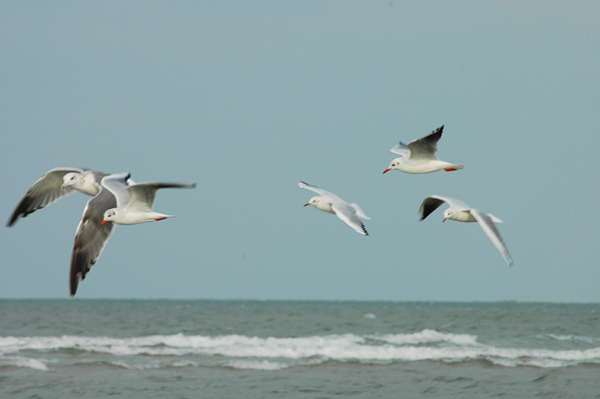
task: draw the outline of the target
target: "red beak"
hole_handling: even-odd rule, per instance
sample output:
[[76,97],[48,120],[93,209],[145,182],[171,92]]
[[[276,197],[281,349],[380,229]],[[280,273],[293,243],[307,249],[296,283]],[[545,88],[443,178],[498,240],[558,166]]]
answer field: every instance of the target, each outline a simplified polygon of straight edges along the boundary
[[443,221],[444,222],[448,219],[446,218],[444,218]]
[[104,220],[101,222],[101,226],[103,226],[107,221],[108,220]]
[[389,169],[384,170],[383,174],[384,174],[390,171],[391,169],[392,168],[387,168]]
[[310,203],[306,203],[304,206],[304,207],[310,205]]

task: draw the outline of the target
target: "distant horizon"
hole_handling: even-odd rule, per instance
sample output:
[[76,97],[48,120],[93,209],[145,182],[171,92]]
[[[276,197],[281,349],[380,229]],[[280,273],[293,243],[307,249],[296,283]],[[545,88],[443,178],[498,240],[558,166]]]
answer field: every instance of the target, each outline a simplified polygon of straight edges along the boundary
[[562,302],[540,301],[520,301],[514,300],[492,301],[479,301],[475,300],[471,301],[439,300],[421,300],[417,301],[409,300],[332,300],[310,299],[216,299],[198,298],[194,299],[174,298],[78,298],[74,297],[72,298],[0,298],[0,301],[8,300],[21,301],[48,300],[58,300],[73,301],[77,300],[86,301],[176,301],[197,301],[230,302],[354,302],[377,303],[406,303],[425,304],[429,303],[466,304],[466,303],[475,304],[479,303],[484,304],[500,304],[504,303],[509,304],[534,304],[567,305],[600,305],[600,302]]

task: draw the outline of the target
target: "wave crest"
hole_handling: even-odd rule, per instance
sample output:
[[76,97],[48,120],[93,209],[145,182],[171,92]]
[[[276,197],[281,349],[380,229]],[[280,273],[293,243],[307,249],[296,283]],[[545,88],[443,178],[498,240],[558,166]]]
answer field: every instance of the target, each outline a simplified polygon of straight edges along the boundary
[[[383,364],[392,362],[435,361],[450,363],[485,360],[502,367],[528,366],[537,367],[562,367],[586,363],[600,364],[600,347],[577,350],[561,350],[526,348],[498,347],[478,343],[476,336],[465,334],[455,334],[426,329],[419,332],[404,334],[367,335],[343,334],[288,338],[269,337],[265,338],[240,335],[203,336],[199,335],[189,336],[183,334],[122,338],[73,336],[51,337],[0,337],[0,364],[46,370],[45,364],[39,360],[19,358],[23,351],[45,353],[56,351],[68,357],[73,350],[108,355],[114,365],[129,367],[128,357],[163,357],[159,364],[177,367],[194,366],[197,361],[179,360],[183,356],[194,359],[218,356],[226,358],[222,366],[242,369],[275,370],[293,366],[318,364],[328,361],[353,362]],[[22,359],[20,363],[9,359]]]

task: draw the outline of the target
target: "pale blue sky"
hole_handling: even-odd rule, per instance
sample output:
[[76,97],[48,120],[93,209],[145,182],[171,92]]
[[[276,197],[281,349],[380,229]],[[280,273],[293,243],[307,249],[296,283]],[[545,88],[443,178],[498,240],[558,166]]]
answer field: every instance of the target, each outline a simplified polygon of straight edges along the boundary
[[[600,227],[598,169],[600,82],[600,2],[409,2],[389,1],[35,2],[4,1],[0,3],[1,94],[0,213],[4,223],[30,185],[46,171],[56,166],[80,166],[108,172],[130,172],[135,181],[198,182],[196,190],[164,190],[158,193],[155,210],[178,216],[163,222],[118,227],[95,267],[79,286],[77,298],[226,298],[278,299],[600,301]],[[19,221],[14,228],[0,227],[0,298],[68,297],[68,272],[75,231],[88,197],[77,193]],[[454,197],[505,220],[498,226],[516,264],[510,269],[477,225],[442,221],[441,209],[420,223],[416,215],[422,199],[432,194]],[[382,172],[395,156],[387,151],[399,140],[409,142],[445,124],[439,147],[441,159],[466,165],[463,171],[422,175]],[[296,186],[301,179],[360,205],[372,219],[365,223],[370,237],[358,235],[334,216],[303,205],[313,194]]]

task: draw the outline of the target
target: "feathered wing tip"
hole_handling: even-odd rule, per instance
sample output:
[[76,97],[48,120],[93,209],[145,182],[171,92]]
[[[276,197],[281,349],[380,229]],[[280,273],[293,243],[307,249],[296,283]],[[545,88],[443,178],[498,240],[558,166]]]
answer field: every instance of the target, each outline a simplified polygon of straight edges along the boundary
[[310,188],[316,188],[316,186],[314,186],[305,182],[301,181],[299,181],[298,186],[300,188],[308,188],[310,191]]
[[357,203],[351,203],[350,206],[355,210],[356,216],[364,220],[370,220],[371,218],[367,216]]
[[495,216],[492,214],[488,213],[487,216],[489,216],[491,220],[495,223],[503,223],[503,221],[499,218]]
[[70,272],[69,277],[69,284],[70,296],[72,297],[76,294],[79,282],[81,280],[85,278],[81,270],[81,264],[83,259],[81,259],[80,252],[77,246],[77,237],[76,242],[72,255]]
[[437,198],[437,196],[431,196],[424,199],[421,205],[418,213],[419,217],[419,221],[423,221],[426,218],[439,207],[447,201],[441,198]]
[[367,232],[365,227],[363,227],[365,226],[361,224],[361,227],[363,231],[365,236],[369,236],[368,232]]

